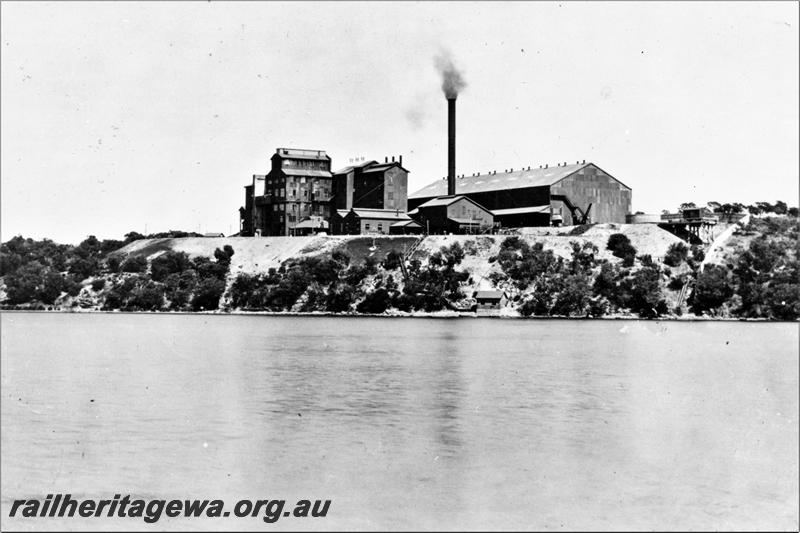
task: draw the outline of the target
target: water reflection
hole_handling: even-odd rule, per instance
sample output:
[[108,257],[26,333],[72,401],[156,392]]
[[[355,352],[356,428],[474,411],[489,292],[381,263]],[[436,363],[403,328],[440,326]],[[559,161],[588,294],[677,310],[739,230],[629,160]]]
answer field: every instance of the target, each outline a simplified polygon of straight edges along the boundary
[[[335,513],[320,526],[333,529],[495,528],[642,529],[664,526],[709,529],[793,527],[797,520],[797,407],[796,326],[753,324],[678,324],[550,321],[333,319],[325,318],[3,314],[2,319],[2,516],[6,516],[10,498],[62,492],[100,497],[122,491],[155,497],[333,498]],[[229,527],[259,529],[263,522],[238,522]],[[194,528],[220,528],[218,523],[191,522]],[[281,528],[309,528],[309,524],[286,522]],[[118,527],[93,521],[87,527]],[[675,346],[698,347],[698,354]],[[52,522],[54,529],[75,525]]]

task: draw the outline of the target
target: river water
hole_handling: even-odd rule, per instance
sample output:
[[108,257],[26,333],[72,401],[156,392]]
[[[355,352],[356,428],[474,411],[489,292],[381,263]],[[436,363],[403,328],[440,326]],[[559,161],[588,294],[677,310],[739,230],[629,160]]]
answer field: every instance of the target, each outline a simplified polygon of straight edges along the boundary
[[8,518],[12,500],[69,492],[75,498],[111,499],[115,493],[155,499],[220,498],[232,507],[237,499],[331,499],[326,518],[283,518],[271,526],[256,518],[160,518],[157,529],[794,529],[798,528],[798,324],[778,323],[366,318],[123,314],[2,313],[2,462],[0,524],[5,529],[148,529],[137,518]]

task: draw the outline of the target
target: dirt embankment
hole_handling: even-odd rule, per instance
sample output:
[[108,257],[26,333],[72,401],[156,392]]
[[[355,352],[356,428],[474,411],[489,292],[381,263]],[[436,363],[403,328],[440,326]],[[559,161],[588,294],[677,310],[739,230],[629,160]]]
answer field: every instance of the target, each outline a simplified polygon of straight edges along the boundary
[[[255,274],[277,268],[285,261],[339,250],[345,252],[357,263],[370,255],[381,261],[389,251],[407,252],[419,242],[412,257],[422,259],[443,247],[458,241],[467,252],[460,267],[471,274],[473,289],[490,289],[489,275],[500,267],[489,259],[496,255],[506,235],[432,235],[421,239],[416,236],[335,236],[285,237],[176,238],[172,239],[146,239],[133,242],[115,253],[125,256],[145,256],[149,261],[170,250],[187,253],[191,257],[203,256],[213,258],[214,250],[229,244],[235,251],[231,261],[229,281],[240,273]],[[597,259],[618,260],[605,248],[609,238],[614,233],[626,234],[639,254],[650,254],[656,262],[661,260],[672,243],[681,242],[679,238],[653,225],[598,224],[594,226],[554,228],[524,228],[519,235],[531,244],[538,242],[558,256],[570,259],[572,252],[571,242],[582,244],[589,242],[598,247]]]

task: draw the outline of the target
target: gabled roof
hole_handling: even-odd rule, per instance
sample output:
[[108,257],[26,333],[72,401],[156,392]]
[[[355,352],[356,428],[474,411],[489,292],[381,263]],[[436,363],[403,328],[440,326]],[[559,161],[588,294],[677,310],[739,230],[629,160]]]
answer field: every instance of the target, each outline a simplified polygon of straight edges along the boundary
[[550,205],[543,205],[541,206],[534,206],[517,208],[499,209],[491,211],[493,215],[498,216],[502,216],[520,214],[543,213],[550,214]]
[[475,299],[500,299],[505,295],[505,291],[495,290],[479,290],[475,292]]
[[334,172],[334,174],[345,174],[351,172],[355,168],[360,168],[372,165],[377,163],[377,161],[369,160],[356,164],[345,167]]
[[391,227],[417,227],[422,228],[422,225],[417,222],[413,220],[409,219],[410,220],[405,220],[392,224]]
[[321,228],[326,229],[329,227],[328,222],[323,220],[315,221],[311,219],[307,219],[298,223],[293,227],[298,228]]
[[[532,168],[528,170],[521,170],[510,172],[483,174],[476,176],[467,176],[456,179],[456,194],[462,194],[477,193],[482,192],[543,186],[551,186],[587,166],[597,166],[592,163],[577,164],[544,168]],[[409,199],[441,196],[447,194],[447,179],[439,179],[409,195]]]
[[410,218],[408,215],[396,209],[384,209],[362,208],[352,208],[351,211],[360,218],[390,220],[409,220]]
[[465,200],[469,202],[483,210],[491,213],[490,211],[468,197],[463,195],[458,195],[450,196],[444,195],[430,200],[418,206],[412,213],[417,212],[421,209],[435,207],[448,206],[460,200]]
[[388,169],[396,166],[402,169],[407,172],[409,171],[403,167],[399,162],[389,162],[391,163],[378,164],[370,167],[364,170],[364,173],[377,172],[382,172]]
[[465,196],[461,195],[455,195],[451,196],[445,195],[439,195],[439,196],[424,203],[419,205],[417,209],[425,207],[447,206],[459,200],[466,198]]

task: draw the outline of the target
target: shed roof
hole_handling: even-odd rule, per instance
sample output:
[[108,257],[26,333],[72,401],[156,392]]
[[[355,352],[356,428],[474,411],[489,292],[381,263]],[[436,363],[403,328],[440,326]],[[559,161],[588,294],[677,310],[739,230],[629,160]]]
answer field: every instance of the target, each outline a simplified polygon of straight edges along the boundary
[[460,200],[465,200],[485,211],[491,213],[490,211],[468,197],[463,195],[448,196],[444,195],[427,201],[408,214],[416,214],[420,209],[434,207],[448,206]]
[[417,227],[422,228],[422,225],[417,222],[413,220],[409,219],[410,220],[405,220],[397,222],[391,225],[391,227]]
[[368,160],[370,161],[365,161],[360,163],[344,167],[334,172],[334,174],[345,174],[351,172],[355,168],[365,167],[373,164],[377,164],[377,161],[373,160]]
[[519,214],[542,213],[550,213],[550,205],[543,205],[541,206],[533,206],[517,208],[501,209],[491,211],[493,215],[497,216],[514,215]]
[[[456,194],[476,193],[499,190],[514,189],[543,186],[550,186],[583,168],[594,164],[592,163],[577,164],[544,168],[533,168],[529,170],[520,170],[512,172],[482,174],[475,176],[467,176],[456,179]],[[409,198],[423,198],[443,195],[447,193],[447,179],[439,179],[409,195]]]
[[503,291],[495,290],[477,290],[474,297],[477,299],[501,299],[505,294]]
[[372,166],[363,171],[366,173],[375,172],[382,172],[386,170],[395,166],[407,171],[399,162],[391,162],[389,163],[379,164]]
[[393,209],[354,208],[352,207],[352,212],[356,215],[361,218],[391,220],[409,220],[410,218],[406,213]]
[[317,220],[307,219],[298,223],[293,227],[298,228],[323,228],[328,229],[328,222],[324,220]]

